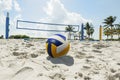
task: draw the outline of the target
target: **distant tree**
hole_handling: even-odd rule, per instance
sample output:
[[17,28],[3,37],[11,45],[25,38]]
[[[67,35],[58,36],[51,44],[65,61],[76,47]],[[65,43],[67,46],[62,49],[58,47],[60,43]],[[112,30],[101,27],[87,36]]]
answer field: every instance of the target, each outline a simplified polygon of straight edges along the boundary
[[85,25],[85,28],[83,29],[85,29],[88,36],[88,39],[90,39],[90,34],[92,36],[94,32],[94,28],[91,26],[93,25],[87,22]]
[[94,28],[92,27],[91,26],[90,31],[91,39],[94,32]]
[[20,39],[31,38],[29,36],[25,35],[12,35],[8,38],[16,39]]
[[78,32],[74,32],[74,39],[75,41],[76,37],[78,37],[80,41],[80,37],[81,33],[80,31]]
[[74,26],[68,25],[69,26],[65,28],[66,32],[69,32],[68,37],[68,39],[72,39],[71,38],[72,33],[70,32],[73,32],[74,28],[72,27]]
[[110,16],[105,19],[104,20],[103,24],[104,23],[105,24],[104,27],[110,27],[110,31],[111,39],[113,39],[113,33],[114,35],[113,28],[115,24],[112,24],[115,22],[116,18],[116,16]]
[[90,24],[88,22],[85,24],[85,28],[83,29],[85,29],[89,39],[90,37]]
[[103,33],[105,33],[103,34],[107,36],[107,40],[110,35],[110,29],[111,28],[107,27],[105,29],[104,27]]
[[2,35],[1,34],[0,39],[3,39],[4,36]]
[[116,24],[116,32],[118,36],[118,39],[120,39],[120,23],[118,24]]

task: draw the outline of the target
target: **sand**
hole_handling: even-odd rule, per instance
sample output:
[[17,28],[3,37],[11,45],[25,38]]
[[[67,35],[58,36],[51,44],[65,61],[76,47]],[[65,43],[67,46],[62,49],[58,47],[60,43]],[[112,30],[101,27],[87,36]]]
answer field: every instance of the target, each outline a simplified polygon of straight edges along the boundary
[[116,41],[117,42],[108,41],[110,42],[102,41],[103,42],[95,41],[89,41],[91,42],[85,41],[72,41],[70,42],[71,46],[69,51],[66,55],[59,58],[53,58],[49,57],[45,49],[45,40],[28,40],[12,39],[4,40],[6,39],[1,39],[0,42],[0,80],[120,80],[120,42]]

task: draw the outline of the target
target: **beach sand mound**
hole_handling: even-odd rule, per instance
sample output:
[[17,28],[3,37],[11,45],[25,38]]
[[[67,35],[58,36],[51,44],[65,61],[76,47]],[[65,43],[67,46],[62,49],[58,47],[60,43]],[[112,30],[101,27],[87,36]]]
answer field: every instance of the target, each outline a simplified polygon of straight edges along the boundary
[[7,39],[9,40],[1,39],[0,42],[0,80],[120,80],[120,42],[111,42],[113,41],[108,42],[102,41],[104,42],[91,42],[81,41],[83,42],[77,41],[72,41],[70,50],[67,55],[57,58],[53,58],[49,57],[45,49],[45,40],[22,40],[16,39],[18,40],[12,39]]

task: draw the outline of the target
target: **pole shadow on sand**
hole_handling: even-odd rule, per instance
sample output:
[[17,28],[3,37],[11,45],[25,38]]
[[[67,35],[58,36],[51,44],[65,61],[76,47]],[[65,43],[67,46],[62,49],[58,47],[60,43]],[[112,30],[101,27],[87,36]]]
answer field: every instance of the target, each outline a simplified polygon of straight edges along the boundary
[[72,66],[74,64],[74,60],[73,57],[66,55],[67,56],[63,56],[58,58],[53,58],[49,56],[48,55],[47,60],[51,61],[53,64],[63,64],[68,66]]

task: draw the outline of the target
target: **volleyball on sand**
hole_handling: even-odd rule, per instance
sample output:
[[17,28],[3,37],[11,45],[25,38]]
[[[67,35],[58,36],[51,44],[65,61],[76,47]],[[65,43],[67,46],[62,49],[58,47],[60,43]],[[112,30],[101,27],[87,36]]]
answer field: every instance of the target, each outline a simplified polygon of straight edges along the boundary
[[70,44],[66,38],[66,37],[60,34],[56,34],[52,36],[47,39],[46,44],[46,48],[48,55],[54,58],[62,56],[66,54],[68,53],[66,52],[68,52],[70,48]]

